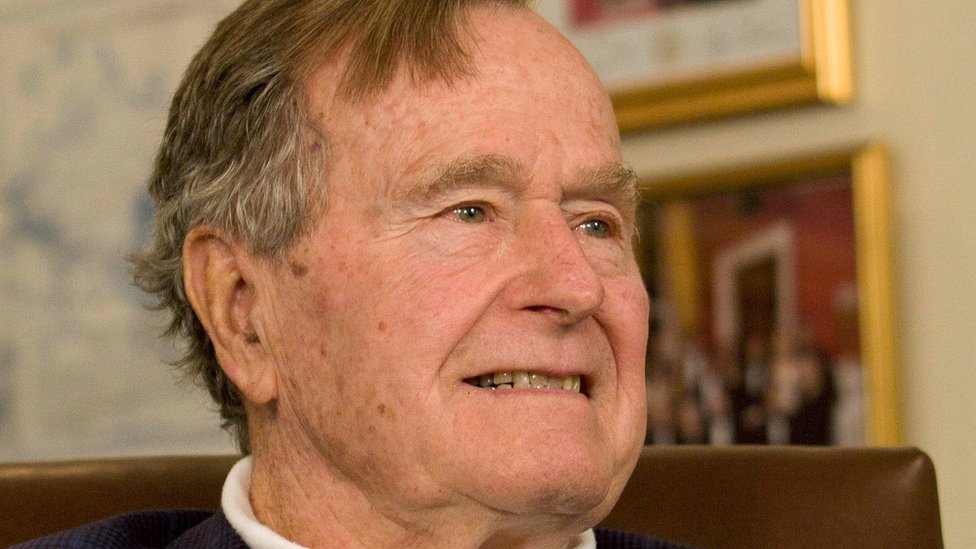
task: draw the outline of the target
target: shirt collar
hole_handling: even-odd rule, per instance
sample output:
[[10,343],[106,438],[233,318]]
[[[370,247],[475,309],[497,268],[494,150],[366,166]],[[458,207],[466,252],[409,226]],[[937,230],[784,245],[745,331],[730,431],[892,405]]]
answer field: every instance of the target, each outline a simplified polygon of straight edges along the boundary
[[251,481],[252,456],[247,456],[236,463],[232,468],[223,486],[221,502],[222,509],[228,521],[250,549],[307,549],[284,538],[259,522],[253,512],[249,497]]

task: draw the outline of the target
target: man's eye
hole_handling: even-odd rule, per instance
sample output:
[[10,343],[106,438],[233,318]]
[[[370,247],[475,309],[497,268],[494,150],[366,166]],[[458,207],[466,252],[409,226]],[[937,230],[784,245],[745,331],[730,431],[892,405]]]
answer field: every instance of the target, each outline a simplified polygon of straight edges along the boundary
[[597,238],[608,238],[614,235],[611,224],[606,221],[598,219],[590,219],[578,225],[578,229],[582,230],[589,236]]
[[473,205],[455,207],[452,212],[458,221],[465,223],[481,223],[487,220],[487,214],[484,207]]

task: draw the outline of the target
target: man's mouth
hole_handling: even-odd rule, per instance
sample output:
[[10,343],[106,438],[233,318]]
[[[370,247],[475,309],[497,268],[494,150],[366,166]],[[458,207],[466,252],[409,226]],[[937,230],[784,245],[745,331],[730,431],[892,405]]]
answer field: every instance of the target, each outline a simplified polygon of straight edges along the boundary
[[577,375],[563,376],[554,376],[524,371],[506,371],[472,377],[464,380],[468,384],[491,390],[524,389],[555,389],[578,393],[582,392],[581,383],[581,376]]

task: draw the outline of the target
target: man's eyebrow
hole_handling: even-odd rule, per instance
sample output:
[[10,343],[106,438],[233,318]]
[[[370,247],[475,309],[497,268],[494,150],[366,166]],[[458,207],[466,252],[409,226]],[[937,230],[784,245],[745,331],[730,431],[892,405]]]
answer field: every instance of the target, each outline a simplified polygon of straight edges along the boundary
[[421,175],[417,184],[397,192],[395,198],[410,203],[427,203],[460,189],[489,183],[503,187],[521,187],[526,182],[525,168],[516,160],[506,156],[497,154],[486,154],[468,158],[464,158],[453,161],[444,166],[432,169],[430,173]]
[[[436,167],[421,175],[417,184],[397,192],[395,198],[408,203],[429,203],[460,189],[487,184],[509,189],[515,192],[527,185],[529,176],[520,162],[508,156],[497,154],[485,154],[469,158],[458,159],[440,167]],[[611,162],[595,168],[584,170],[569,181],[565,188],[563,200],[584,198],[603,200],[626,212],[635,208],[640,196],[637,187],[638,178],[632,169],[620,162]]]
[[564,199],[581,198],[593,198],[603,200],[621,209],[629,210],[635,207],[639,200],[638,178],[635,172],[625,164],[618,162],[612,162],[591,170],[584,171],[580,176],[576,177],[574,182],[566,189]]

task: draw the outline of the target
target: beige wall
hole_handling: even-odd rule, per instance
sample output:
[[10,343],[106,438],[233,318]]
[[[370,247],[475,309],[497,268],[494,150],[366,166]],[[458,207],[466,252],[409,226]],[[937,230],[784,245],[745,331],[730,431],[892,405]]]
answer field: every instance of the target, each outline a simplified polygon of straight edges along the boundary
[[935,4],[906,0],[852,0],[857,99],[847,108],[814,107],[701,124],[628,136],[624,141],[625,157],[644,176],[649,177],[820,150],[878,139],[891,145],[896,246],[897,303],[900,312],[905,443],[923,447],[934,459],[939,480],[946,545],[951,548],[976,547],[976,523],[971,517],[976,507],[976,247],[976,44],[971,31],[976,19],[976,4],[970,0],[949,0]]

